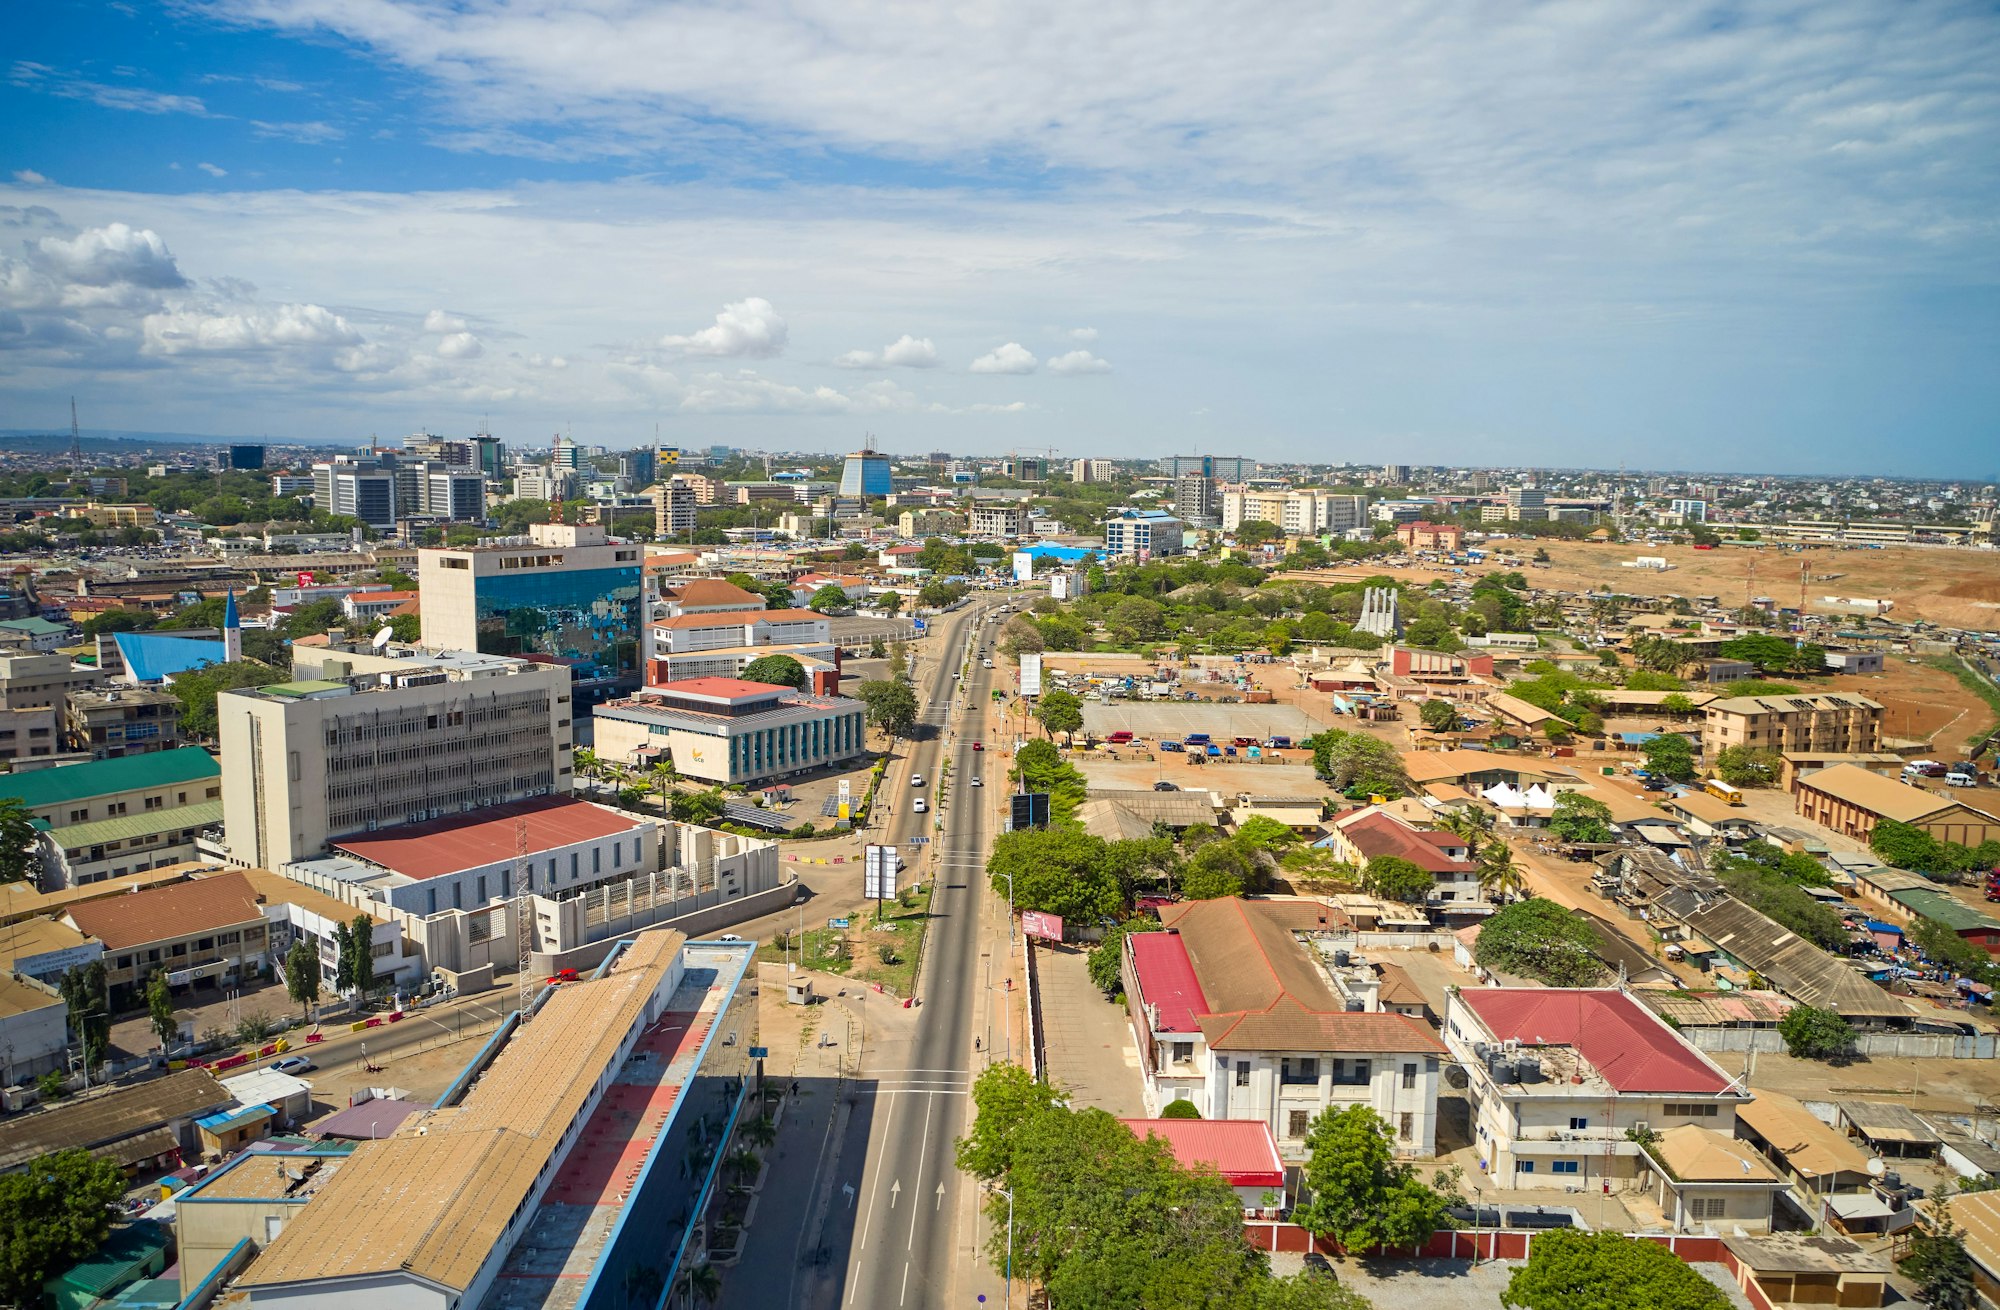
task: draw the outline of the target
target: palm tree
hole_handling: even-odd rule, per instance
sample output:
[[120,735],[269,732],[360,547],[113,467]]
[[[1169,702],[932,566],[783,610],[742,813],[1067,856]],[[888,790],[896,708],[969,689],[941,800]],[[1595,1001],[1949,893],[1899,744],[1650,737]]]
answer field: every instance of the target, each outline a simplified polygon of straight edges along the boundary
[[719,1297],[722,1289],[720,1276],[715,1267],[705,1262],[685,1269],[679,1281],[680,1289],[686,1299],[683,1304],[691,1308],[698,1295],[704,1305],[712,1305]]
[[751,1146],[759,1148],[768,1148],[774,1143],[776,1135],[775,1125],[771,1119],[760,1115],[746,1120],[738,1129],[738,1137]]
[[579,747],[574,752],[574,769],[578,775],[588,778],[594,778],[603,767],[603,762],[594,750],[588,747]]
[[662,812],[665,813],[667,808],[667,792],[678,782],[678,772],[670,756],[660,760],[653,765],[648,774],[659,794]]
[[1488,842],[1478,855],[1478,878],[1482,890],[1490,900],[1504,902],[1520,896],[1524,890],[1524,881],[1521,869],[1514,861],[1512,849],[1503,841],[1496,839]]

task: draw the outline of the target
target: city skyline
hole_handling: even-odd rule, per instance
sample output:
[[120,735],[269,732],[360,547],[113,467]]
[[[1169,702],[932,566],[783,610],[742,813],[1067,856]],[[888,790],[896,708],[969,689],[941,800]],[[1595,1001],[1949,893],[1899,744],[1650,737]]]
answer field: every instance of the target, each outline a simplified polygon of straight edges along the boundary
[[15,426],[64,427],[72,393],[99,425],[353,444],[371,432],[471,430],[484,417],[520,445],[566,428],[593,445],[669,444],[841,450],[867,429],[886,451],[1046,449],[1123,459],[1200,449],[1315,462],[1695,468],[1721,473],[1990,477],[1995,262],[1990,220],[2000,21],[1973,6],[1903,14],[1864,7],[1399,13],[988,15],[624,8],[531,13],[504,6],[227,1],[160,12],[52,4],[26,18],[0,98],[0,378]]

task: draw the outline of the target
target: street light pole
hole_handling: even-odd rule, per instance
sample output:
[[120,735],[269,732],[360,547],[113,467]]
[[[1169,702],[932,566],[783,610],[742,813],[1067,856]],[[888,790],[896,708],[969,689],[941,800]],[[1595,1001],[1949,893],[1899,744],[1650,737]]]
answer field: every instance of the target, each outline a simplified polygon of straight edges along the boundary
[[1009,888],[1008,897],[1009,915],[1008,913],[1010,954],[1016,939],[1016,926],[1014,908],[1014,879],[1012,875],[1007,873],[999,873],[996,875],[1006,879]]
[[1007,1310],[1011,1310],[1011,1292],[1014,1218],[1014,1197],[1011,1189],[1004,1189],[1003,1194],[1007,1197],[1008,1205],[1006,1269],[1005,1276],[1005,1305]]

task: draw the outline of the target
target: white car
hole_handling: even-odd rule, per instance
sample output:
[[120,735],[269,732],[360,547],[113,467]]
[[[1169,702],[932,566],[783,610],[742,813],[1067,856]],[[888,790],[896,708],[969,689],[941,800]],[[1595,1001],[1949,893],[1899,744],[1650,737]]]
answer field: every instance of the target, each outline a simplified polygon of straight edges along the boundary
[[983,781],[981,777],[975,775],[970,778],[970,785],[974,787],[983,787]]
[[919,773],[917,774],[912,774],[909,781],[910,787],[923,787],[925,784],[925,779],[923,775]]
[[914,811],[917,813],[925,813],[928,809],[928,803],[924,798],[920,797],[914,801]]

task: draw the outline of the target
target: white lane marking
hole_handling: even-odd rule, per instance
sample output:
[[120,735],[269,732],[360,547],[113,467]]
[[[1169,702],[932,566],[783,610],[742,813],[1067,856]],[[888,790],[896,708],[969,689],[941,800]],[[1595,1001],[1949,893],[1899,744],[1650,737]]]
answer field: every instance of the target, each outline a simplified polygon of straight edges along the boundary
[[[920,1143],[920,1149],[916,1175],[919,1185],[924,1169],[932,1114],[936,1104],[934,1093],[927,1102],[924,1131]],[[921,1207],[913,1206],[912,1216],[906,1250],[913,1250],[914,1234]]]

